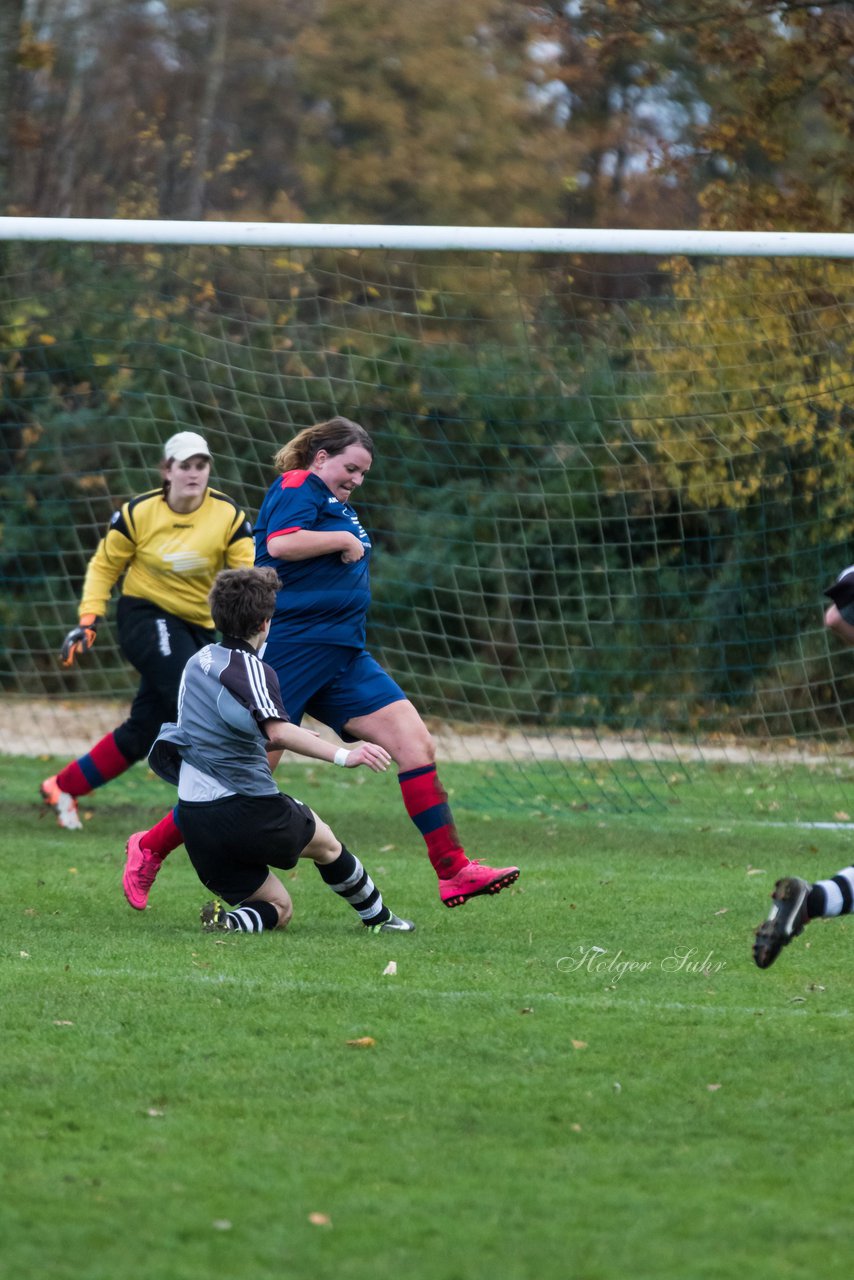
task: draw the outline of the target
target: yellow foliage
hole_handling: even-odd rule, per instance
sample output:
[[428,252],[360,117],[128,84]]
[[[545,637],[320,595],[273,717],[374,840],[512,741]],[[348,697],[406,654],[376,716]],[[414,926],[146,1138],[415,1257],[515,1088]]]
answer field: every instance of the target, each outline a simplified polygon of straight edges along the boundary
[[[850,370],[854,361],[854,334],[848,321],[854,288],[854,264],[795,260],[726,261],[697,267],[683,259],[670,264],[672,298],[666,302],[640,305],[631,312],[629,402],[624,415],[636,458],[626,466],[624,483],[614,474],[615,487],[651,493],[661,489],[678,494],[685,509],[741,508],[764,490],[783,483],[777,473],[780,451],[802,458],[798,484],[820,484],[823,467],[850,468],[854,453],[850,438]],[[615,438],[611,445],[619,456],[625,442]],[[637,447],[642,445],[643,461],[637,461]]]
[[20,32],[20,37],[16,53],[16,63],[22,70],[33,71],[43,70],[48,71],[52,70],[56,60],[57,50],[55,43],[49,40],[40,41],[35,38],[32,23],[28,22],[22,22]]
[[224,174],[231,173],[241,163],[253,154],[251,149],[245,149],[241,151],[230,151],[225,156],[217,165],[215,172],[219,174]]
[[96,473],[78,477],[77,486],[84,491],[89,493],[96,492],[108,492],[108,487],[106,479],[102,473]]

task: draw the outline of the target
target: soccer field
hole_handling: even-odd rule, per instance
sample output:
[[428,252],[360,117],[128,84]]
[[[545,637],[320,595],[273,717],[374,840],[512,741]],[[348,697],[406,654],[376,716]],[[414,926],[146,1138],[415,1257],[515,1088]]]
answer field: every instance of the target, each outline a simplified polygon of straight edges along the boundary
[[750,940],[778,875],[826,876],[852,861],[850,830],[797,826],[781,801],[772,815],[720,823],[701,779],[673,810],[631,815],[467,812],[470,765],[445,768],[470,853],[523,867],[517,887],[450,912],[440,906],[422,845],[400,804],[395,780],[296,765],[287,771],[288,787],[322,814],[370,868],[393,910],[418,922],[415,936],[368,936],[308,865],[289,880],[296,918],[284,935],[203,935],[196,918],[205,894],[182,852],[166,863],[144,915],[127,908],[119,887],[125,837],[160,815],[171,793],[140,766],[95,796],[82,833],[66,833],[38,814],[37,783],[57,766],[47,761],[4,758],[3,929],[2,1265],[4,1274],[75,1280],[194,1280],[213,1271],[258,1279],[365,1280],[406,1275],[422,1280],[591,1280],[849,1276],[846,1177],[852,1111],[848,1056],[853,1024],[849,920],[811,925],[766,973],[751,963]]

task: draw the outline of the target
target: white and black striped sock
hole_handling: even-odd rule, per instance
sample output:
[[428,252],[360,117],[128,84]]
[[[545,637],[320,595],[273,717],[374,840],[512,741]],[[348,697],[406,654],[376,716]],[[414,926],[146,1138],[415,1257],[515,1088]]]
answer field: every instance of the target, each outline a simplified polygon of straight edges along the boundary
[[275,928],[278,923],[278,912],[275,906],[271,903],[259,900],[253,900],[228,911],[226,917],[229,929],[233,931],[251,932],[261,932],[265,930]]
[[391,913],[384,905],[380,892],[359,860],[342,845],[341,853],[334,862],[327,864],[317,864],[319,873],[326,884],[351,905],[365,925],[371,926],[382,923],[390,918]]
[[832,917],[851,913],[854,908],[854,866],[849,866],[829,879],[816,882],[811,889],[807,901],[807,912],[811,919],[822,917]]

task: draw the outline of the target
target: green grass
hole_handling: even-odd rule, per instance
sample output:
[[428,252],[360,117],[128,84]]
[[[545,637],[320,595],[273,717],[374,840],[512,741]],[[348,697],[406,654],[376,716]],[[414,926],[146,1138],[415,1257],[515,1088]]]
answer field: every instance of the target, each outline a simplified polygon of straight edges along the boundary
[[[785,804],[735,822],[715,822],[712,782],[662,814],[626,815],[465,812],[467,796],[482,785],[466,765],[447,770],[470,849],[498,863],[517,859],[524,872],[517,888],[450,912],[439,905],[428,863],[398,801],[395,780],[296,767],[289,783],[365,859],[394,910],[418,921],[414,937],[369,937],[308,865],[289,881],[296,917],[288,933],[258,936],[201,935],[195,921],[205,895],[182,852],[166,863],[145,915],[128,910],[119,886],[125,836],[159,816],[172,794],[140,767],[96,796],[83,833],[66,833],[38,815],[37,784],[57,763],[3,759],[3,827],[0,1274],[80,1280],[192,1280],[214,1271],[255,1279],[353,1280],[405,1276],[426,1280],[624,1280],[744,1280],[744,1276],[848,1277],[846,1184],[853,1113],[848,1055],[852,1027],[851,926],[846,920],[814,925],[764,974],[751,965],[750,939],[778,874],[829,875],[852,859],[847,832],[768,825],[789,820]],[[744,789],[737,770],[713,783]]]

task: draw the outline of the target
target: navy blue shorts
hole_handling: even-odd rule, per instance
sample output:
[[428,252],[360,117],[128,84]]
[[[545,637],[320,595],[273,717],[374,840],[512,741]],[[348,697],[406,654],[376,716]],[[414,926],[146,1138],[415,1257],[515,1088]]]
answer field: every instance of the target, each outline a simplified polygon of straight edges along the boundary
[[353,737],[344,732],[343,726],[350,719],[370,714],[394,702],[406,699],[406,694],[365,649],[328,645],[297,646],[287,638],[281,641],[271,638],[263,653],[263,660],[273,667],[279,679],[283,702],[292,722],[299,725],[305,712],[329,727],[344,740],[354,741]]

